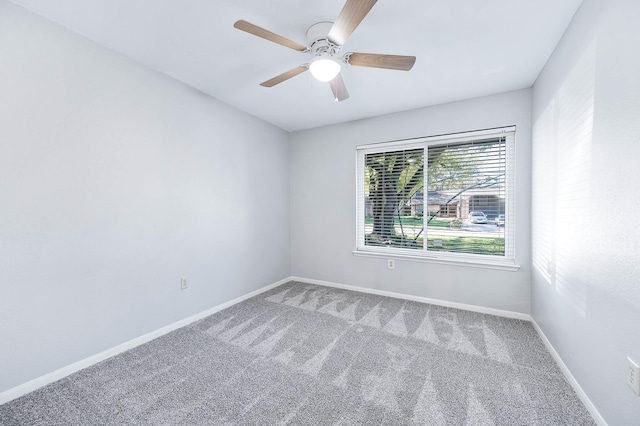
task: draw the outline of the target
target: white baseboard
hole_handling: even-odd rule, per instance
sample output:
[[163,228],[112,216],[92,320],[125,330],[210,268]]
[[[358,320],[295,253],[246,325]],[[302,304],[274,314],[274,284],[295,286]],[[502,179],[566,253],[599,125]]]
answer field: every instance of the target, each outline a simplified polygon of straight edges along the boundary
[[530,315],[522,313],[479,306],[446,301],[424,297],[405,294],[349,285],[335,283],[307,278],[292,276],[291,280],[305,283],[337,288],[353,291],[377,295],[414,301],[464,310],[487,314],[497,316],[528,321],[532,320]]
[[591,415],[595,422],[600,426],[607,426],[606,422],[572,374],[562,359],[535,320],[532,317],[531,322],[541,339],[561,370],[565,378],[574,390]]
[[168,325],[156,330],[138,337],[62,368],[0,393],[0,405],[10,401],[70,375],[78,371],[98,363],[125,351],[132,349],[147,342],[213,314],[290,281],[289,277],[224,303]]

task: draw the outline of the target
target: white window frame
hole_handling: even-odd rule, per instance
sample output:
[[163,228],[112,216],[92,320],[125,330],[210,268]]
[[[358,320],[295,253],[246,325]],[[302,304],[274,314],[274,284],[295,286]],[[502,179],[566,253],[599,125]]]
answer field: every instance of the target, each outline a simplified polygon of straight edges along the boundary
[[[452,264],[475,267],[515,271],[520,268],[515,261],[515,225],[516,221],[515,210],[515,126],[501,128],[418,138],[406,140],[360,145],[356,147],[356,247],[352,254],[359,256],[378,257],[387,259],[394,258],[403,260],[447,264]],[[505,239],[505,256],[460,253],[437,251],[429,251],[426,242],[422,249],[414,249],[365,245],[365,156],[369,154],[409,149],[425,148],[425,154],[428,147],[450,143],[469,142],[490,137],[505,137],[506,162],[505,219],[504,231]],[[425,164],[425,185],[424,192],[426,201],[427,187],[426,174],[428,170]],[[425,229],[425,242],[428,235]]]

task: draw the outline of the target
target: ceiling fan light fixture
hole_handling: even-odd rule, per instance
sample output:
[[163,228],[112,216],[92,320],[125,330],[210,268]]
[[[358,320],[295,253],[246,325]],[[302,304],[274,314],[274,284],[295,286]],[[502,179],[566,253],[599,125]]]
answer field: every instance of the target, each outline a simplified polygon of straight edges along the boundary
[[339,102],[348,99],[349,95],[342,77],[341,70],[342,64],[354,66],[407,71],[411,70],[416,60],[415,56],[411,56],[349,52],[345,54],[340,53],[344,44],[378,0],[346,0],[344,7],[334,22],[323,21],[317,22],[309,27],[306,32],[307,46],[243,20],[235,21],[234,28],[302,53],[312,55],[311,61],[295,67],[261,83],[261,87],[272,87],[309,70],[314,78],[322,82],[328,82],[334,96],[334,101]]
[[328,55],[324,54],[320,54],[314,58],[311,62],[309,66],[309,70],[314,77],[318,80],[324,82],[330,81],[334,79],[341,69],[340,63],[335,59]]

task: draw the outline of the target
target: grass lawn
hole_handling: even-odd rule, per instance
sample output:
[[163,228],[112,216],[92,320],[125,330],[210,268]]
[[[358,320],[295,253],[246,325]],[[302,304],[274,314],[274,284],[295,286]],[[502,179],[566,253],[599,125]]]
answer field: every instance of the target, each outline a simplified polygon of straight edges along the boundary
[[[454,253],[468,253],[489,255],[502,256],[505,254],[505,238],[480,237],[462,236],[437,236],[427,238],[428,251],[438,251]],[[391,246],[402,248],[413,248],[421,250],[424,243],[424,236],[422,235],[415,240],[415,234],[407,234],[403,237],[398,236],[397,240],[392,242]],[[367,241],[367,245],[389,245],[388,241],[383,243],[381,240],[371,238],[371,234],[366,234],[365,238]],[[437,246],[433,243],[436,241],[442,242]]]
[[[496,255],[503,256],[505,253],[505,238],[463,237],[445,237],[428,238],[428,251],[442,251],[462,253],[470,253],[490,255]],[[442,246],[434,246],[434,240],[438,240],[442,241]]]
[[[402,226],[423,226],[423,217],[409,216],[402,216]],[[433,218],[429,223],[428,228],[450,228],[450,219],[446,218]],[[365,224],[372,225],[373,223],[373,217],[365,217]],[[400,221],[397,215],[394,219],[394,224],[399,227]]]
[[451,219],[445,218],[433,218],[428,224],[428,228],[450,228],[450,225]]
[[[431,237],[429,236],[427,240],[427,249],[430,251],[442,251],[456,253],[470,253],[501,256],[505,255],[505,242],[504,238],[463,236],[439,236]],[[394,218],[395,226],[399,227],[401,222],[404,227],[405,237],[397,239],[397,245],[391,244],[397,247],[411,247],[421,249],[424,243],[424,233],[414,240],[418,230],[422,228],[425,218],[412,216],[402,216],[400,221],[398,217]],[[450,229],[451,218],[432,218],[428,225],[428,228],[443,228]],[[373,225],[373,217],[366,217],[365,223],[369,225]],[[375,242],[371,239],[367,244],[376,245],[390,244],[389,243]],[[434,245],[435,240],[439,242],[438,246]],[[416,229],[407,229],[412,227]]]

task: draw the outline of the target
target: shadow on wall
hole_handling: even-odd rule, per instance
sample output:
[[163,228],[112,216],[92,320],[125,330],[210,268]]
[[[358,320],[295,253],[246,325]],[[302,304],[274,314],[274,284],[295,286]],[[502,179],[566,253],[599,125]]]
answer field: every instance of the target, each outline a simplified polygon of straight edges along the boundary
[[586,249],[589,228],[598,226],[597,217],[600,206],[594,206],[591,190],[592,148],[594,120],[595,72],[596,60],[596,42],[595,37],[580,54],[578,59],[549,99],[542,99],[546,106],[538,117],[534,117],[533,130],[535,144],[533,148],[533,169],[540,171],[533,181],[532,200],[532,255],[533,267],[546,281],[581,317],[585,317],[587,306],[585,270],[571,259]]

